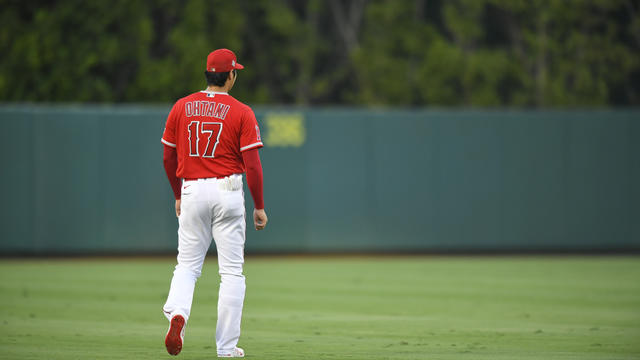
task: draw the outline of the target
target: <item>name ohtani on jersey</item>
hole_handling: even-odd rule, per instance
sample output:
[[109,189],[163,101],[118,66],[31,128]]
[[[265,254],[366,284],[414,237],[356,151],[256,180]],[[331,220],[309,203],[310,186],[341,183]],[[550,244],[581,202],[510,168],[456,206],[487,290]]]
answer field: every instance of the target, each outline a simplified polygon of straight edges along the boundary
[[245,172],[242,152],[263,147],[257,121],[251,108],[245,105],[226,93],[201,91],[190,95],[177,101],[167,118],[165,130],[161,141],[166,145],[177,149],[178,161],[176,176],[180,178],[195,179],[217,177],[222,177]]
[[190,117],[194,116],[198,116],[213,117],[219,119],[224,120],[228,113],[231,105],[209,101],[190,101],[185,103],[185,116]]

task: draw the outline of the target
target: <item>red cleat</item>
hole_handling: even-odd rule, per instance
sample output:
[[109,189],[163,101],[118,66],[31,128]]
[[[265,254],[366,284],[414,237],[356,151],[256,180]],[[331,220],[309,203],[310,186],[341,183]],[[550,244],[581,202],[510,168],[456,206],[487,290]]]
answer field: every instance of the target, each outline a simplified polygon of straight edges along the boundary
[[184,330],[185,320],[182,315],[175,315],[170,322],[170,326],[165,339],[165,345],[168,353],[172,355],[177,355],[181,352],[183,343],[184,335]]

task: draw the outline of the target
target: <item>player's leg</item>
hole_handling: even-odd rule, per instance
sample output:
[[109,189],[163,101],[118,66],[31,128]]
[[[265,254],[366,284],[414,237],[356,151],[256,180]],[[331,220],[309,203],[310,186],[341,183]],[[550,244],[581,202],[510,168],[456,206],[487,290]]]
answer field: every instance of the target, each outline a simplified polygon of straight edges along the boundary
[[245,231],[246,226],[245,219],[244,197],[241,186],[232,191],[224,190],[219,191],[219,205],[216,209],[213,227],[213,234],[217,249],[219,269],[221,279],[218,304],[218,318],[216,330],[216,341],[218,356],[234,353],[240,334],[240,328],[246,285],[243,273],[244,255]]
[[178,263],[174,272],[168,297],[163,310],[169,320],[178,313],[188,320],[192,303],[195,284],[201,273],[204,260],[212,239],[211,228],[211,211],[207,196],[206,183],[198,181],[188,182],[188,187],[183,186],[181,205],[181,213],[179,217],[179,228],[178,232],[179,242],[177,259]]

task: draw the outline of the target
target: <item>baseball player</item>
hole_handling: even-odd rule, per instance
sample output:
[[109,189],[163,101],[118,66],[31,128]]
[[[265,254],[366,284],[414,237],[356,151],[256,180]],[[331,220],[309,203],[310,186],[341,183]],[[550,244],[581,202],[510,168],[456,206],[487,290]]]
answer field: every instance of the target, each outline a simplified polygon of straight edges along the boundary
[[237,60],[235,54],[227,49],[218,49],[208,54],[206,70],[207,89],[190,95],[177,101],[169,114],[161,141],[164,145],[164,167],[175,196],[175,211],[179,220],[177,265],[174,272],[168,297],[162,311],[171,323],[165,339],[166,348],[169,354],[176,355],[181,351],[184,339],[184,330],[189,318],[195,284],[200,275],[205,256],[213,238],[217,249],[220,280],[216,341],[218,357],[244,357],[244,351],[237,347],[245,292],[245,279],[243,274],[245,231],[245,213],[242,174],[246,172],[247,183],[254,201],[253,219],[256,230],[264,229],[268,221],[263,202],[263,176],[258,150],[263,146],[258,125],[252,109],[228,94],[237,80],[237,71],[244,68]]

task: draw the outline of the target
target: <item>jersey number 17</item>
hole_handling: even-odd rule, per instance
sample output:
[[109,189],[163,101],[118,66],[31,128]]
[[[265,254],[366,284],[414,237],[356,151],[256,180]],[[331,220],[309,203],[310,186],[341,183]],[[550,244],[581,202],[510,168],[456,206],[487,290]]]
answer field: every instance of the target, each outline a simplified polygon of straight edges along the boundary
[[[219,122],[209,122],[191,121],[188,127],[190,150],[189,155],[193,157],[202,156],[204,158],[214,158],[216,148],[218,144],[222,130],[223,124]],[[206,137],[207,142],[202,155],[200,155],[200,139]]]

